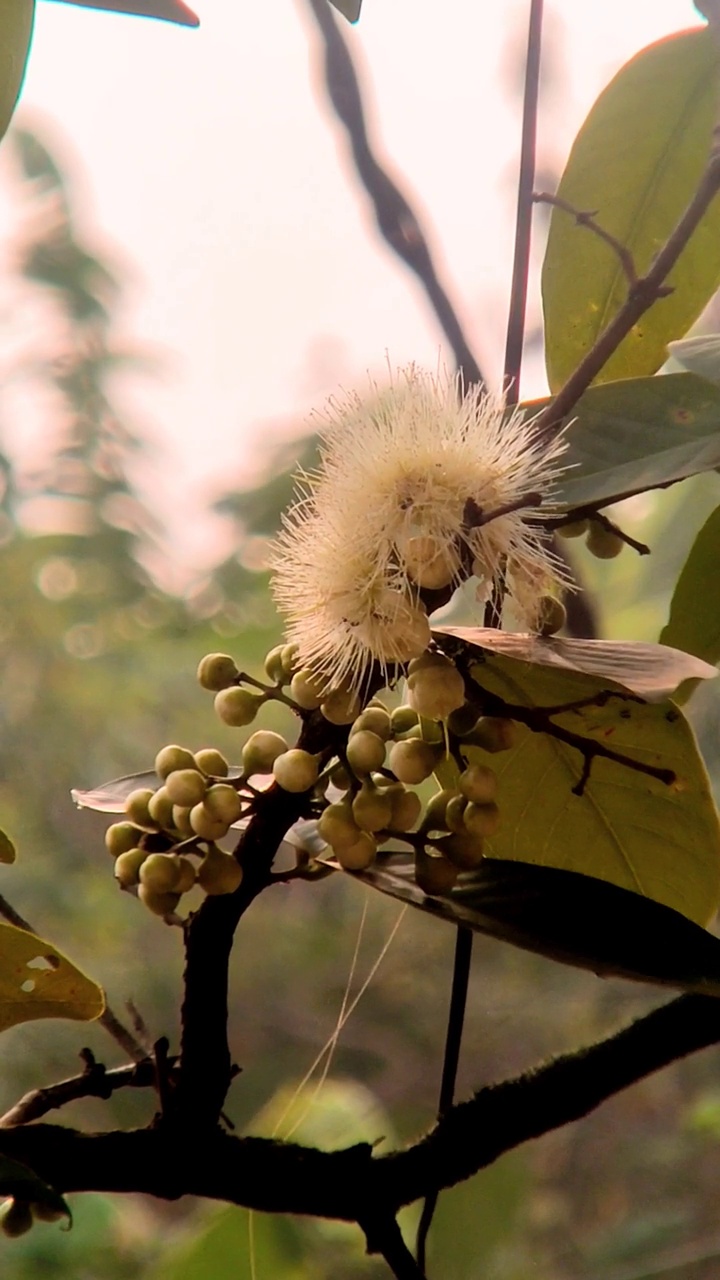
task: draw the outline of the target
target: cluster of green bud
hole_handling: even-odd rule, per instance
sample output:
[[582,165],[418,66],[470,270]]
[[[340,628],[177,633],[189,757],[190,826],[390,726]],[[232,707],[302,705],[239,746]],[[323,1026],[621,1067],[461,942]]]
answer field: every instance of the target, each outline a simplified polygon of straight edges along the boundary
[[33,1202],[16,1197],[9,1197],[0,1208],[0,1228],[5,1235],[10,1238],[18,1238],[26,1233],[32,1228],[34,1221],[57,1222],[66,1217],[64,1212],[45,1203]]
[[425,844],[415,850],[415,874],[418,885],[429,895],[441,894],[451,889],[459,873],[477,868],[484,855],[484,841],[495,834],[499,826],[500,812],[497,803],[497,778],[493,769],[473,762],[460,775],[455,789],[444,789],[436,793],[427,804],[421,828]]
[[584,536],[587,548],[595,557],[604,560],[614,559],[619,555],[623,548],[624,543],[621,537],[599,520],[590,517],[566,523],[558,527],[557,531],[560,536],[570,539]]
[[[114,860],[115,876],[121,888],[136,890],[141,901],[155,914],[164,917],[173,916],[182,896],[197,885],[208,894],[233,892],[241,883],[242,869],[234,857],[218,848],[216,842],[224,837],[243,812],[243,801],[238,790],[241,780],[229,781],[229,765],[223,754],[211,747],[194,752],[174,744],[162,748],[155,758],[155,770],[162,784],[157,788],[137,788],[124,800],[125,819],[109,826],[105,836],[106,847]],[[287,745],[280,738],[281,750]]]

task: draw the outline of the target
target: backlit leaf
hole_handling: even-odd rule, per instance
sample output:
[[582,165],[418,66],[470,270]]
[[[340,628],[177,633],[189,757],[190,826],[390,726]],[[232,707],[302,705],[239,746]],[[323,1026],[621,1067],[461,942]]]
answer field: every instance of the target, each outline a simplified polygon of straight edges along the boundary
[[29,932],[8,924],[0,924],[0,1031],[24,1022],[47,1018],[65,1018],[84,1021],[94,1020],[102,1014],[105,1006],[102,989],[78,969],[53,946]]
[[[557,497],[563,506],[572,509],[587,505],[604,506],[630,495],[666,485],[720,466],[720,388],[690,372],[609,383],[589,389],[574,409],[567,434],[568,448],[563,460],[566,468],[557,485]],[[524,404],[528,412],[537,413],[548,401],[544,400]]]
[[72,1224],[72,1214],[64,1198],[27,1166],[0,1153],[0,1197],[16,1197],[27,1202],[40,1205],[66,1217],[70,1225]]
[[675,910],[591,876],[544,866],[485,858],[477,870],[463,874],[449,894],[430,898],[415,884],[412,854],[381,854],[375,865],[355,877],[386,894],[455,925],[464,925],[522,948],[604,976],[616,976],[720,997],[720,940]]
[[34,15],[34,0],[6,0],[0,9],[0,139],[4,136],[13,114],[23,81],[31,41]]
[[[519,724],[514,748],[491,756],[476,747],[467,748],[466,755],[495,769],[498,780],[498,802],[502,818],[498,833],[486,842],[487,855],[578,872],[601,879],[661,903],[704,925],[713,916],[720,900],[720,828],[706,773],[689,725],[673,702],[646,703],[619,696],[602,704],[578,708],[553,716],[553,724],[644,764],[674,771],[675,781],[669,784],[612,759],[594,758],[590,777],[582,795],[572,792],[581,777],[583,758],[578,748]],[[468,666],[480,693],[486,691],[519,708],[560,707],[598,693],[610,683],[587,675],[531,665],[496,654]],[[436,772],[443,786],[454,785],[457,764],[449,757]]]
[[[720,518],[720,507],[713,512],[699,532],[676,584],[671,604],[669,619],[660,637],[662,643],[673,645],[710,662],[720,660]],[[685,696],[695,688],[693,684],[685,687],[681,692]]]
[[[506,632],[488,628],[436,627],[433,632],[441,639],[445,635],[454,636],[473,648],[505,655],[521,662],[589,675],[603,681],[619,685],[648,701],[661,701],[671,695],[684,680],[714,678],[718,674],[715,667],[682,651],[682,647],[672,648],[665,644],[602,641]],[[720,656],[720,621],[718,627],[718,656]]]
[[[717,115],[719,50],[711,32],[703,28],[675,34],[642,50],[619,71],[594,104],[575,141],[557,194],[578,210],[595,212],[598,223],[631,251],[638,273],[645,273],[693,195],[709,155],[713,129]],[[564,382],[628,296],[628,283],[615,251],[562,210],[553,209],[542,278],[548,382],[554,391]],[[720,284],[720,202],[713,202],[667,280],[674,291],[644,314],[596,379],[604,381],[654,373],[664,361],[667,342],[683,336]]]

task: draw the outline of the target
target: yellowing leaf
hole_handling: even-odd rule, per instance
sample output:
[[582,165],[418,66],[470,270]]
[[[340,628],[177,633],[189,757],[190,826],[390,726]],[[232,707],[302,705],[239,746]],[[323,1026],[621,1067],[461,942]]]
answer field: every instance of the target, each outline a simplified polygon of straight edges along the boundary
[[0,1031],[27,1021],[48,1018],[64,1018],[86,1021],[98,1018],[105,1008],[102,989],[79,970],[53,946],[31,933],[8,924],[0,924]]
[[[467,748],[469,758],[488,764],[497,774],[501,823],[497,835],[486,841],[487,856],[573,871],[601,879],[675,909],[698,924],[707,924],[720,902],[720,829],[707,778],[690,726],[673,702],[649,704],[622,697],[555,715],[552,723],[653,768],[673,770],[676,780],[669,785],[615,760],[595,758],[583,795],[573,793],[581,777],[583,757],[573,746],[519,724],[517,745],[510,750],[490,756],[478,748]],[[514,706],[529,708],[560,706],[595,695],[613,685],[588,675],[533,666],[496,654],[481,662],[470,662],[470,672],[478,687]],[[443,785],[450,785],[457,766],[447,760],[438,772]]]

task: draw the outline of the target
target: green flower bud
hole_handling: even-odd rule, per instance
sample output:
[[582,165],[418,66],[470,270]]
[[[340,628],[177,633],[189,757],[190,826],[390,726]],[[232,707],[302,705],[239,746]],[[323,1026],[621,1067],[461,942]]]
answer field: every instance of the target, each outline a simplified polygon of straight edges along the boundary
[[196,763],[192,753],[188,750],[175,744],[171,744],[164,747],[157,753],[154,766],[157,774],[164,781],[169,774],[177,770],[194,769]]
[[360,711],[360,701],[356,692],[341,689],[331,691],[320,705],[321,714],[331,723],[337,725],[352,724],[356,719]]
[[439,758],[438,750],[430,744],[416,740],[396,742],[391,749],[388,762],[391,770],[399,781],[412,785],[420,783],[431,775]]
[[368,707],[355,719],[350,732],[351,739],[358,732],[366,730],[371,732],[386,742],[390,737],[392,730],[390,714],[382,707]]
[[389,827],[392,831],[405,832],[412,830],[418,821],[422,810],[422,804],[419,795],[402,787],[397,789],[393,788],[389,790],[392,807],[391,816]]
[[213,845],[208,852],[198,868],[197,877],[197,882],[207,895],[211,896],[228,894],[233,892],[239,887],[243,876],[242,869],[236,859],[231,854],[223,852]]
[[285,668],[283,661],[283,654],[286,646],[281,644],[274,647],[267,653],[264,662],[264,670],[267,677],[270,682],[279,686],[283,685],[288,680],[288,673]]
[[462,773],[458,781],[458,787],[462,795],[468,800],[480,804],[485,804],[495,800],[497,792],[497,776],[492,768],[472,762]]
[[194,754],[194,766],[207,776],[212,777],[227,777],[229,770],[229,763],[223,754],[214,748],[202,748]]
[[190,816],[191,808],[186,806],[181,806],[175,805],[173,808],[173,827],[182,837],[189,838],[196,834],[190,823]]
[[579,520],[568,522],[558,527],[557,532],[560,537],[570,539],[582,536],[588,531],[589,523],[587,517]]
[[419,587],[433,590],[440,589],[450,584],[459,572],[460,566],[460,558],[455,546],[442,539],[432,535],[411,537],[402,547],[401,555],[409,575]]
[[476,867],[481,863],[483,856],[483,839],[468,832],[456,834],[451,834],[433,842],[436,849],[442,854],[456,867],[461,870],[470,870]]
[[165,783],[165,789],[167,796],[172,804],[186,807],[190,807],[200,802],[204,797],[207,787],[207,779],[196,768],[176,770],[168,776]]
[[425,851],[417,850],[415,857],[415,876],[416,882],[422,891],[431,897],[449,893],[457,881],[458,869],[444,857],[438,854],[431,854]]
[[121,821],[112,824],[105,832],[105,841],[106,847],[111,856],[116,857],[128,850],[136,847],[142,831],[131,822]]
[[363,776],[383,767],[386,751],[385,742],[377,735],[369,730],[363,729],[349,739],[346,750],[346,757],[349,766],[357,776]]
[[490,753],[495,753],[511,749],[516,745],[518,732],[516,723],[509,719],[498,717],[480,717],[472,733],[466,740],[469,745],[475,745]]
[[213,817],[230,825],[239,819],[242,809],[241,801],[237,791],[231,785],[224,783],[216,783],[209,788],[202,802],[204,807]]
[[616,558],[622,550],[624,545],[623,540],[616,534],[598,521],[592,519],[586,541],[587,548],[597,559],[608,560]]
[[457,795],[456,791],[448,789],[442,789],[431,797],[426,806],[422,827],[424,832],[437,831],[449,831],[446,815],[448,805]]
[[567,621],[567,614],[563,603],[551,595],[545,595],[540,598],[535,626],[537,631],[541,636],[548,637],[553,635],[560,631]]
[[317,781],[319,769],[316,757],[301,749],[294,748],[277,757],[273,764],[272,771],[276,781],[283,789],[292,793],[301,793],[311,789]]
[[391,714],[391,737],[397,738],[406,733],[419,724],[419,717],[417,711],[412,707],[408,705],[404,705],[395,708]]
[[478,711],[468,703],[467,703],[451,712],[447,719],[447,727],[450,732],[461,739],[471,734],[478,721]]
[[152,913],[164,918],[173,915],[180,899],[180,894],[176,892],[159,892],[141,883],[138,892],[138,897]]
[[214,702],[215,711],[222,721],[232,727],[243,727],[252,723],[265,700],[265,695],[261,693],[256,693],[244,688],[232,687],[223,690],[217,693]]
[[132,823],[142,828],[153,829],[155,824],[150,816],[148,806],[154,792],[147,788],[138,788],[130,793],[126,798],[124,804],[125,813]]
[[265,730],[260,730],[253,733],[242,748],[242,763],[245,774],[250,775],[257,773],[267,774],[271,771],[275,760],[289,749],[287,741],[280,734]]
[[450,832],[461,833],[465,830],[464,819],[464,812],[468,802],[464,795],[455,795],[449,801],[446,808],[445,816],[445,820],[447,827]]
[[361,832],[359,839],[352,845],[343,847],[337,850],[337,860],[345,871],[358,872],[367,869],[375,860],[377,849],[377,843],[368,832]]
[[463,706],[465,699],[465,687],[463,678],[460,673],[444,655],[428,653],[410,663],[407,682],[408,688],[408,702],[421,716],[436,720],[445,720],[451,712]]
[[189,812],[189,822],[193,832],[202,840],[213,841],[220,839],[227,834],[230,824],[214,815],[206,808],[205,804],[201,802],[194,806]]
[[164,785],[156,791],[148,802],[148,812],[150,816],[160,829],[164,830],[173,829],[173,802]]
[[472,834],[481,837],[492,837],[498,829],[500,818],[500,813],[497,805],[493,802],[481,804],[470,802],[465,810],[464,817],[465,828]]
[[392,800],[386,793],[377,789],[366,780],[352,801],[352,811],[353,817],[358,827],[365,831],[374,832],[382,830],[390,825],[392,814]]
[[139,882],[149,890],[161,894],[177,892],[177,888],[180,877],[180,868],[178,855],[158,853],[153,853],[146,856],[139,869]]
[[351,778],[345,767],[339,764],[333,768],[330,774],[330,782],[338,789],[342,791],[347,791],[351,784]]
[[196,883],[197,873],[195,866],[189,857],[182,855],[176,855],[178,866],[178,876],[174,891],[181,895],[191,890]]
[[230,655],[214,653],[206,655],[200,661],[197,672],[197,679],[203,688],[209,691],[216,692],[226,689],[233,685],[240,673],[234,659]]
[[318,821],[318,832],[336,852],[343,846],[350,846],[358,842],[361,832],[354,820],[351,804],[347,801],[331,804],[323,811]]
[[125,851],[116,858],[114,870],[115,877],[123,889],[134,887],[139,883],[139,873],[143,863],[148,856],[147,851],[136,847]]
[[293,676],[290,683],[289,694],[293,701],[304,710],[314,710],[319,708],[328,691],[326,679],[318,675],[308,668],[304,668]]

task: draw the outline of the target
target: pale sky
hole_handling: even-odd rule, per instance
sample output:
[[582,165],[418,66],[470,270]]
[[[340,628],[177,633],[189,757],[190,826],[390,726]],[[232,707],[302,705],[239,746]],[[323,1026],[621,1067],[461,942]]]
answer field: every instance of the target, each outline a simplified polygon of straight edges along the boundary
[[[89,227],[105,236],[133,270],[126,331],[167,353],[163,380],[138,386],[132,399],[166,458],[154,481],[165,512],[175,507],[178,547],[191,557],[209,551],[210,526],[200,515],[203,490],[248,470],[272,423],[303,414],[340,384],[362,382],[366,371],[412,360],[436,366],[443,340],[416,283],[376,237],[357,186],[348,182],[345,148],[316,85],[315,43],[306,0],[194,0],[202,26],[197,30],[39,1],[33,47],[22,100],[26,123],[67,144],[80,166]],[[450,291],[485,371],[496,381],[500,367],[511,249],[510,185],[514,180],[519,131],[519,106],[510,100],[499,73],[508,42],[526,19],[528,0],[366,0],[359,25],[345,30],[359,54],[381,154],[395,164],[421,213]],[[699,21],[691,0],[548,0],[549,18],[557,18],[570,79],[562,99],[544,122],[545,150],[560,161],[593,98],[621,62],[648,42]],[[524,390],[541,392],[537,379]]]

